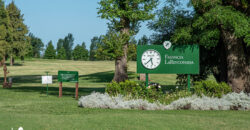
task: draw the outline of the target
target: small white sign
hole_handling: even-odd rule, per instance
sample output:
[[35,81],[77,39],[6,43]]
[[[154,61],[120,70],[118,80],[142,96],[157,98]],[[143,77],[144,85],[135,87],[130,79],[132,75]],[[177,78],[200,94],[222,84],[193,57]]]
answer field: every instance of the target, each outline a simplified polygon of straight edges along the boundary
[[166,48],[164,49],[169,49],[171,46],[172,45],[170,41],[165,41],[163,44],[163,46]]
[[42,84],[52,84],[52,76],[42,76]]

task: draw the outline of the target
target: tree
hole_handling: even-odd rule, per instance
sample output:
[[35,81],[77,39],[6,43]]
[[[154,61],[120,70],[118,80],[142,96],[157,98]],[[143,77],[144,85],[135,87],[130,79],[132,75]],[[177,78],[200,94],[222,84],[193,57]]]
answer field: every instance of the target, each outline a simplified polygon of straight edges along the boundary
[[56,52],[52,43],[52,41],[49,41],[49,42],[45,51],[44,58],[47,59],[55,59],[56,55]]
[[57,49],[56,50],[58,54],[59,50],[63,47],[64,40],[63,39],[59,39],[57,43]]
[[65,51],[64,47],[62,47],[58,50],[57,55],[57,59],[66,60],[67,59],[66,54],[66,49]]
[[31,33],[30,34],[29,32],[30,42],[32,46],[32,57],[39,58],[40,58],[40,55],[42,54],[40,54],[43,49],[44,45],[44,44],[40,38],[36,37]]
[[21,14],[21,12],[16,6],[13,1],[8,5],[7,5],[6,9],[8,13],[10,20],[10,37],[8,40],[9,45],[10,43],[11,49],[9,54],[10,58],[10,65],[13,65],[13,58],[17,56],[21,56],[22,57],[26,55],[27,54],[30,47],[29,37],[27,36],[28,32],[28,28],[27,27],[24,23],[23,14]]
[[2,59],[4,63],[5,62],[5,58],[8,53],[10,50],[10,45],[8,44],[9,34],[10,24],[8,13],[5,8],[4,2],[1,0],[0,1],[0,55],[1,61]]
[[90,54],[89,59],[92,61],[96,60],[96,57],[95,57],[97,49],[98,49],[98,45],[100,42],[99,38],[96,36],[92,38],[91,41],[90,50]]
[[72,34],[70,33],[64,38],[63,47],[65,48],[66,52],[66,56],[69,61],[71,59],[72,49],[72,48],[74,44],[74,39]]
[[86,47],[86,43],[84,42],[83,41],[81,46],[83,49],[83,56],[82,60],[88,60],[89,58],[89,52],[87,48]]
[[138,40],[138,45],[149,45],[150,42],[148,37],[145,35],[144,34],[141,38],[141,39]]
[[250,5],[249,1],[245,0],[240,1],[236,0],[225,1],[217,0],[212,1],[206,0],[202,1],[192,0],[191,3],[195,10],[195,15],[192,19],[191,24],[184,26],[178,28],[172,38],[174,42],[181,42],[197,43],[204,47],[209,53],[207,57],[212,59],[209,64],[211,67],[210,69],[214,75],[217,81],[223,81],[228,83],[232,87],[233,91],[238,92],[243,91],[250,92],[250,71],[249,60],[250,51],[249,53],[250,39],[250,24],[249,15]]
[[83,47],[86,47],[84,42],[83,41],[82,46],[78,45],[74,48],[72,55],[73,55],[73,59],[76,60],[87,60],[88,58],[88,50],[85,48]]
[[67,60],[71,60],[72,58],[71,56],[72,52],[72,48],[74,44],[74,39],[72,34],[70,33],[63,39],[59,39],[57,43],[57,49],[56,47],[57,54],[62,47],[65,49],[66,53],[66,58]]
[[[109,45],[106,47],[111,47],[110,49],[107,49],[111,52],[118,52],[113,54],[113,55],[115,59],[115,72],[113,80],[119,82],[124,81],[128,79],[127,70],[127,58],[128,46],[131,35],[136,33],[136,29],[138,29],[140,20],[141,21],[145,21],[153,18],[155,16],[152,12],[153,10],[156,6],[158,2],[158,0],[118,0],[120,1],[114,0],[101,0],[99,3],[100,7],[97,9],[99,9],[98,13],[102,19],[106,19],[110,21],[109,26],[115,30],[115,32],[111,31],[109,38],[106,38],[104,44],[105,44]],[[112,47],[111,44],[113,44],[119,48],[113,48],[115,50],[110,50]],[[117,44],[114,40],[118,40]],[[108,39],[110,38],[115,38],[113,39]],[[120,38],[124,38],[125,39],[120,39]],[[118,43],[121,42],[123,43]]]

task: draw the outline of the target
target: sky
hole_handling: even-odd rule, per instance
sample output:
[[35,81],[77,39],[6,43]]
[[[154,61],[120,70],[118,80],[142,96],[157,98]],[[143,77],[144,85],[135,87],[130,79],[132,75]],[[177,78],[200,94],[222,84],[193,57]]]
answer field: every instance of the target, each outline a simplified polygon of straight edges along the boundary
[[[90,45],[91,40],[94,36],[98,36],[106,34],[107,28],[107,20],[99,18],[97,13],[98,11],[98,2],[101,0],[14,0],[15,3],[20,10],[23,15],[24,13],[24,22],[28,27],[30,32],[34,34],[37,37],[41,38],[45,46],[51,39],[55,47],[59,38],[64,38],[68,33],[72,33],[74,37],[75,41],[74,40],[74,45],[80,44],[84,41],[88,49]],[[144,35],[149,36],[153,33],[146,27],[146,22],[141,24],[142,26],[139,33],[136,35],[136,39],[138,39]],[[13,0],[4,0],[6,5],[10,3]]]

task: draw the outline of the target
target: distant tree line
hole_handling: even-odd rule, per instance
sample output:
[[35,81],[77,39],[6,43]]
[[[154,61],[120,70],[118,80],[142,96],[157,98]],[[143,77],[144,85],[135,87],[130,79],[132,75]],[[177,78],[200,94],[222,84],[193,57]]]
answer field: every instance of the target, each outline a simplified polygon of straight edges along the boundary
[[[74,46],[74,40],[73,35],[69,33],[64,39],[59,39],[57,43],[57,47],[55,48],[51,40],[49,42],[46,47],[43,58],[48,59],[52,59],[71,60],[82,60],[87,61],[85,60],[94,61],[113,60],[115,59],[111,57],[106,55],[105,55],[103,51],[102,50],[102,46],[104,45],[103,41],[104,36],[95,36],[91,39],[90,50],[86,49],[86,43],[84,42],[83,41],[81,45],[77,44],[73,50],[71,46]],[[136,59],[136,46],[139,45],[146,45],[150,44],[149,39],[145,34],[142,38],[137,41],[133,38],[130,41],[128,52],[128,58],[131,60],[135,61]],[[40,54],[34,53],[39,51],[34,51],[33,57],[36,57],[36,55],[40,56]],[[33,41],[37,41],[36,45],[38,46],[39,38]],[[41,49],[34,49],[37,50],[44,50],[40,48]],[[43,47],[41,46],[39,46],[39,47]]]

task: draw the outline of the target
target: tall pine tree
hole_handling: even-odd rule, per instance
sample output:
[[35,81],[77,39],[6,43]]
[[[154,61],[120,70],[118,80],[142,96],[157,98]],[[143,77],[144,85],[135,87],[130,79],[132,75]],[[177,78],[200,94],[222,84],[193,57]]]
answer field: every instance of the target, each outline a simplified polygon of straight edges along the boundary
[[17,56],[24,56],[28,53],[28,49],[30,46],[30,44],[29,39],[27,35],[28,33],[28,29],[26,25],[24,23],[23,14],[21,14],[21,12],[16,6],[14,2],[13,1],[8,5],[7,5],[6,9],[8,13],[10,20],[10,37],[9,41],[8,41],[11,47],[10,54],[9,52],[10,60],[10,65],[13,65],[13,58]]
[[10,49],[10,45],[8,44],[10,24],[9,21],[9,17],[7,12],[5,8],[4,2],[1,0],[0,1],[0,59],[4,61],[2,62],[5,62],[5,58],[8,53]]
[[55,50],[53,45],[51,40],[50,42],[49,40],[49,42],[45,51],[44,58],[47,59],[55,59],[56,57],[56,50]]

